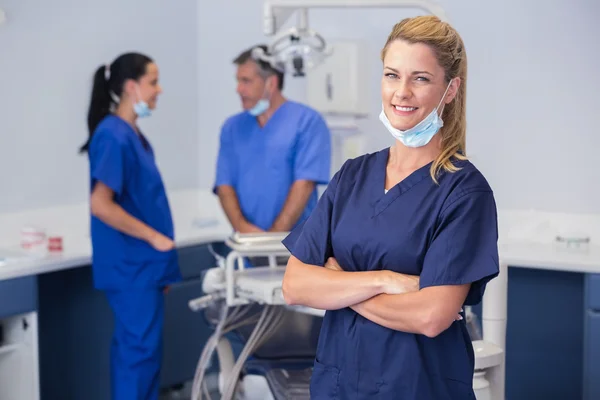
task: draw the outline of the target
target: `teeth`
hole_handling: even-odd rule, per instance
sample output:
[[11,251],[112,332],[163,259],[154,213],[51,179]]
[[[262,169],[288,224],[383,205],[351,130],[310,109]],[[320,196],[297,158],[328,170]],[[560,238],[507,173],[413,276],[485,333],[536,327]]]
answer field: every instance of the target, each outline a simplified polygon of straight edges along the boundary
[[400,111],[408,112],[416,110],[416,107],[405,107],[395,106],[396,109]]

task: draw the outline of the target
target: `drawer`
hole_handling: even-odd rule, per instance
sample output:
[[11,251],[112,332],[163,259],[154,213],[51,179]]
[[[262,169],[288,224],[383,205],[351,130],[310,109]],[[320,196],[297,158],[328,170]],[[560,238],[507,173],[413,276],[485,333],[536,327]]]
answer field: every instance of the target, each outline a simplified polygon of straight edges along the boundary
[[37,310],[37,278],[33,276],[24,277],[0,281],[0,319],[10,316],[31,312]]
[[586,278],[586,308],[592,310],[596,310],[600,311],[600,274],[588,274]]

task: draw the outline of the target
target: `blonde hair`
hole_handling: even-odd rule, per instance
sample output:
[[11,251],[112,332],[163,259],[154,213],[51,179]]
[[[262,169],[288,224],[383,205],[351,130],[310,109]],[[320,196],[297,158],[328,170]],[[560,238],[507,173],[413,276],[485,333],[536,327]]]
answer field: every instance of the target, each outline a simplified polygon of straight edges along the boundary
[[457,31],[447,23],[434,16],[421,16],[413,18],[408,18],[401,21],[394,26],[381,53],[381,59],[384,60],[388,47],[393,41],[402,40],[411,43],[422,43],[427,45],[433,50],[438,62],[445,72],[445,79],[448,84],[452,78],[460,77],[461,82],[456,95],[452,102],[444,106],[442,117],[444,125],[440,132],[441,136],[442,149],[441,153],[432,164],[430,172],[432,179],[438,184],[437,177],[441,169],[451,172],[455,172],[459,170],[452,162],[452,158],[466,161],[466,94],[467,58],[463,42]]

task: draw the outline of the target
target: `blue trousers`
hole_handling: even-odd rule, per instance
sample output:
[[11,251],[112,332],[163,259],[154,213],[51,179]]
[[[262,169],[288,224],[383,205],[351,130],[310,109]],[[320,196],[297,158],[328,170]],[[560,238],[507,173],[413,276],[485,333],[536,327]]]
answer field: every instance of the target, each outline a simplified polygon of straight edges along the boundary
[[157,400],[159,395],[160,372],[162,356],[162,343],[164,312],[164,295],[161,289],[131,289],[124,291],[105,291],[107,298],[114,315],[114,329],[111,348],[111,388],[112,400]]

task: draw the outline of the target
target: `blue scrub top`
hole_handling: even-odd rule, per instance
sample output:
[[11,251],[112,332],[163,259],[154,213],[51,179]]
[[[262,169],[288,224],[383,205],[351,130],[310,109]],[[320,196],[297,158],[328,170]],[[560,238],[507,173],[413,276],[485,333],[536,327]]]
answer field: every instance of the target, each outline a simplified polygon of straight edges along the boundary
[[[227,119],[222,128],[220,139],[220,148],[217,163],[214,193],[220,185],[229,185],[235,189],[243,215],[251,223],[264,230],[270,229],[282,209],[292,185],[296,180],[309,180],[319,184],[328,184],[331,165],[331,139],[329,130],[323,118],[314,110],[297,102],[287,101],[275,111],[264,127],[260,126],[256,118],[247,112],[239,113]],[[306,207],[297,224],[305,220],[317,204],[318,195],[316,187],[308,201]]]
[[[90,144],[89,151],[91,191],[99,180],[115,192],[115,202],[128,213],[169,238],[174,239],[174,228],[169,204],[161,176],[155,162],[154,153],[150,144],[143,135],[139,135],[127,122],[114,115],[108,115],[97,127]],[[157,251],[147,242],[119,232],[92,215],[91,220],[91,235],[93,251],[92,259],[94,278],[96,288],[116,290],[134,287],[143,288],[162,287],[181,279],[176,250],[165,252]]]
[[[421,287],[472,283],[465,304],[472,305],[481,301],[486,283],[499,273],[497,215],[493,192],[482,174],[469,161],[454,161],[455,165],[463,169],[454,173],[442,172],[437,186],[430,177],[430,164],[419,169],[384,194],[385,180],[389,149],[347,161],[332,180],[309,219],[290,234],[283,242],[291,253],[304,263],[322,266],[329,257],[335,257],[346,271],[387,270],[420,276]],[[311,385],[312,399],[370,399],[377,395],[387,399],[419,400],[464,399],[474,398],[472,387],[474,356],[471,341],[464,321],[457,321],[435,338],[392,330],[369,321],[349,308],[326,312],[320,335]]]

